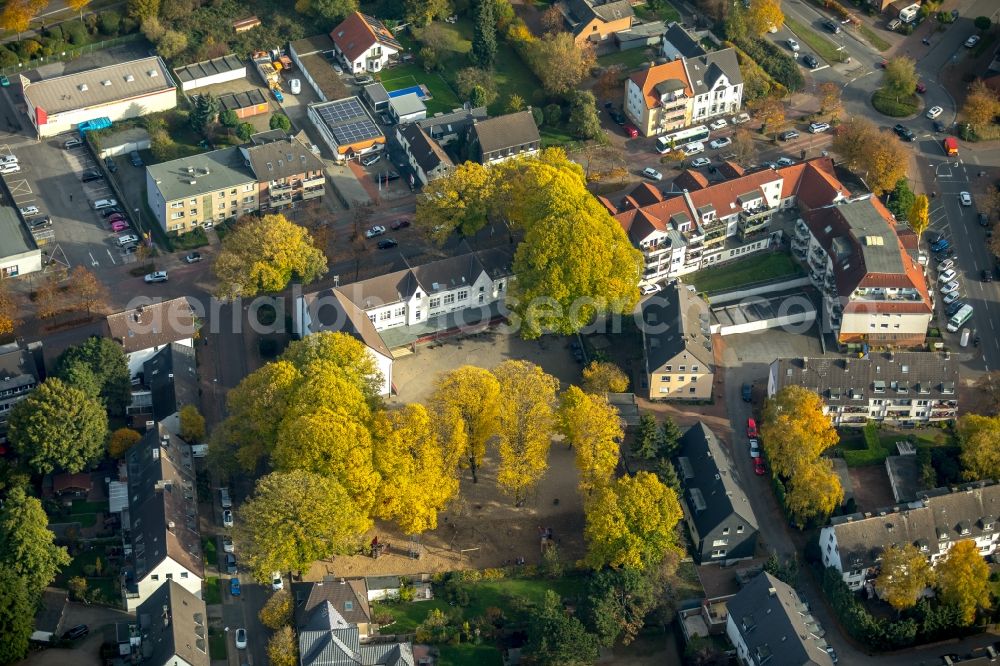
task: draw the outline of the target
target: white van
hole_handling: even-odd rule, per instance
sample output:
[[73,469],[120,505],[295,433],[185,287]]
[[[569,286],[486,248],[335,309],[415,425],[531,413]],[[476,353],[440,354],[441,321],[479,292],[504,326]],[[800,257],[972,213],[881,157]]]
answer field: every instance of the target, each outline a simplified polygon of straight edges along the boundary
[[12,154],[9,154],[0,156],[0,165],[16,164],[19,162],[19,158]]
[[292,94],[297,95],[301,93],[301,84],[300,79],[294,78],[289,80],[290,91]]
[[954,333],[958,331],[971,317],[973,313],[973,306],[966,304],[950,319],[946,327],[947,331]]
[[139,237],[134,234],[128,234],[117,237],[117,242],[119,246],[123,247],[140,241]]
[[704,143],[700,142],[692,142],[685,145],[682,149],[684,153],[688,156],[693,155],[704,152],[705,148]]
[[117,205],[117,201],[114,199],[100,199],[92,202],[92,206],[94,210],[99,210],[113,207]]
[[203,458],[207,457],[208,453],[208,444],[190,444],[191,449],[191,453],[193,458]]

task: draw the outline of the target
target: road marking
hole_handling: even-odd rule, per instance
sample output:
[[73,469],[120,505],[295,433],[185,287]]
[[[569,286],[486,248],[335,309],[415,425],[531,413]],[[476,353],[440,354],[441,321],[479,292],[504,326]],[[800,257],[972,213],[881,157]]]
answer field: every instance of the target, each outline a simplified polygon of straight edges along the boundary
[[116,262],[111,252],[110,253],[110,249],[106,248],[107,253],[113,265],[116,265]]
[[99,266],[99,262],[95,259],[92,253],[88,252],[88,254],[90,257],[91,261],[91,265],[95,267]]

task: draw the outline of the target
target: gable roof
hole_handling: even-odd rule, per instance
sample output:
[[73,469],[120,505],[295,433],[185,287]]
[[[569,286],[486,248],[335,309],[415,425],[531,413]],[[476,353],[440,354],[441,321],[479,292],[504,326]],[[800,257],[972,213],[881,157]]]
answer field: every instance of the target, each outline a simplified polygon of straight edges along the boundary
[[631,75],[630,80],[640,89],[648,109],[656,108],[660,102],[660,97],[656,92],[657,85],[671,80],[681,83],[685,96],[692,97],[692,89],[690,80],[683,61],[674,61],[657,65]]
[[469,109],[464,108],[454,110],[450,113],[438,114],[428,118],[418,120],[414,123],[422,128],[432,139],[439,139],[443,136],[462,133],[476,121],[486,120],[488,116],[486,107],[477,107]]
[[530,109],[473,122],[471,131],[478,142],[481,153],[486,154],[527,144],[540,142],[540,136]]
[[743,80],[735,50],[731,47],[719,51],[715,51],[691,58],[685,58],[684,62],[691,87],[696,95],[705,94],[712,90],[715,84],[721,76],[725,75],[730,85],[743,84]]
[[132,570],[125,580],[132,588],[168,556],[199,577],[205,578],[197,516],[197,499],[190,459],[184,461],[185,454],[190,455],[190,448],[163,426],[159,425],[146,433],[142,439],[127,452],[126,459],[128,482],[128,501],[127,516],[123,513],[123,527],[129,535],[132,549]]
[[642,302],[643,333],[647,374],[652,374],[677,357],[687,354],[710,370],[713,360],[710,336],[708,332],[709,319],[707,305],[679,283]]
[[193,308],[186,296],[139,306],[133,309],[108,315],[106,319],[108,335],[122,345],[126,354],[192,338],[198,327]]
[[875,565],[883,550],[891,545],[914,544],[929,557],[947,552],[953,542],[995,533],[1000,527],[1000,486],[992,481],[981,481],[953,488],[941,488],[917,493],[917,501],[869,512],[831,518],[831,526],[823,529],[834,531],[843,569],[871,567]]
[[664,41],[668,42],[672,47],[680,53],[682,57],[689,58],[700,56],[706,53],[703,47],[695,40],[690,35],[682,26],[675,22],[671,22],[664,35]]
[[349,334],[358,339],[371,349],[388,358],[392,358],[392,355],[375,326],[362,309],[356,304],[338,287],[303,295],[304,305],[314,322],[314,331],[323,330],[340,331]]
[[287,178],[309,172],[323,171],[325,165],[309,148],[303,131],[297,135],[285,134],[277,139],[270,133],[254,134],[255,142],[239,148],[249,163],[258,181],[271,181],[282,178]]
[[143,374],[144,382],[150,389],[154,420],[160,421],[172,415],[185,405],[198,405],[198,382],[194,347],[171,342],[143,364]]
[[210,662],[207,646],[207,614],[205,602],[173,580],[167,580],[154,591],[136,610],[136,617],[141,637],[139,649],[143,661],[157,666],[169,664],[175,657],[179,657],[192,666],[208,666]]
[[411,153],[419,166],[427,174],[441,166],[450,167],[454,166],[451,159],[437,142],[433,140],[421,126],[415,123],[407,123],[397,127],[397,131],[404,140],[409,144]]
[[758,523],[746,493],[735,477],[735,470],[732,461],[713,432],[703,422],[698,422],[687,430],[679,441],[678,465],[690,514],[699,534],[704,538],[735,514],[756,530]]
[[305,618],[299,629],[299,653],[301,666],[413,666],[414,660],[410,643],[383,643],[361,644],[359,628],[344,618],[331,601],[324,601],[316,606]]
[[354,625],[371,622],[371,613],[364,579],[335,579],[327,576],[323,581],[292,584],[292,591],[296,606],[295,611],[298,625],[307,624],[316,607],[329,603],[344,622]]
[[396,51],[402,51],[403,47],[382,22],[375,18],[360,12],[355,12],[346,18],[330,32],[330,37],[343,54],[351,61],[355,60],[377,43]]
[[635,15],[630,3],[626,0],[615,0],[601,4],[587,0],[563,0],[558,6],[567,24],[574,35],[579,36],[595,19],[605,23],[621,20],[626,18],[633,19]]
[[748,649],[752,663],[773,666],[832,666],[832,660],[825,650],[825,642],[821,638],[822,630],[794,589],[768,573],[762,572],[754,578],[727,603],[729,619],[735,626]]

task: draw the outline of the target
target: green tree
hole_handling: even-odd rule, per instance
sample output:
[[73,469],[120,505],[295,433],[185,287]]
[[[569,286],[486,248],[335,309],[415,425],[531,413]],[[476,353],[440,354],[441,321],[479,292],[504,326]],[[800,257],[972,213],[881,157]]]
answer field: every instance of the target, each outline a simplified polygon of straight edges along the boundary
[[327,260],[322,251],[314,246],[312,239],[306,229],[287,220],[282,214],[272,214],[260,217],[248,216],[241,219],[234,230],[227,234],[213,268],[220,283],[219,294],[224,298],[251,297],[262,292],[279,292],[295,279],[305,285],[327,274]]
[[27,593],[32,600],[38,599],[46,586],[50,584],[60,570],[69,563],[70,559],[65,549],[54,544],[55,535],[48,529],[48,518],[39,500],[27,494],[23,487],[12,487],[0,507],[0,563],[11,572],[25,581]]
[[34,630],[34,619],[36,612],[36,597],[29,592],[27,580],[13,570],[7,562],[0,562],[0,635],[4,636],[0,644],[0,663],[9,664],[19,661],[26,655],[29,645],[29,640]]
[[962,621],[965,625],[971,625],[975,619],[976,611],[981,608],[990,608],[991,599],[989,578],[990,574],[989,567],[978,551],[975,541],[971,540],[958,541],[949,551],[947,559],[936,567],[938,590],[941,602],[959,607]]
[[450,0],[403,0],[404,11],[406,20],[413,23],[418,27],[423,27],[435,19],[443,19],[451,15],[452,7]]
[[974,25],[979,31],[984,33],[989,30],[992,24],[992,20],[988,17],[984,16],[979,16],[974,19]]
[[639,471],[635,476],[620,477],[607,486],[598,488],[591,496],[585,506],[586,521],[584,535],[589,547],[584,561],[596,571],[606,566],[642,569],[658,565],[669,551],[677,549],[675,528],[682,515],[676,494],[660,482],[654,474]]
[[910,189],[908,179],[904,177],[898,180],[894,188],[887,196],[886,207],[900,220],[908,219],[909,213],[916,201],[916,194]]
[[957,426],[961,448],[961,461],[965,476],[972,480],[1000,478],[1000,416],[987,416],[976,414],[965,414],[958,419]]
[[225,109],[219,115],[219,122],[224,126],[230,128],[236,128],[239,123],[239,118],[234,110],[230,109]]
[[732,42],[738,42],[744,40],[747,36],[748,32],[748,28],[744,9],[741,3],[734,3],[727,13],[724,22],[724,31],[726,39]]
[[628,376],[614,363],[603,361],[593,361],[582,370],[583,389],[589,393],[601,394],[608,393],[621,393],[627,391],[629,384]]
[[561,32],[531,41],[525,46],[527,62],[541,82],[545,92],[555,95],[563,94],[575,88],[588,74],[596,59],[593,47],[589,44],[577,45],[571,33]]
[[585,393],[576,386],[571,386],[562,394],[557,415],[558,428],[575,452],[575,459],[580,475],[579,488],[585,495],[590,494],[593,489],[610,481],[618,464],[620,456],[620,443],[624,436],[618,410],[602,396]]
[[494,0],[479,0],[475,7],[474,30],[472,44],[469,56],[474,65],[487,70],[492,69],[495,61],[497,48],[496,21],[494,14]]
[[321,18],[329,20],[338,21],[358,10],[358,4],[357,0],[298,0],[295,4],[296,10],[300,13],[308,13]]
[[902,56],[889,59],[886,64],[883,79],[883,88],[889,93],[895,96],[897,100],[901,97],[911,97],[915,92],[919,77],[916,71],[914,59]]
[[559,595],[551,590],[546,590],[542,603],[530,611],[527,628],[528,634],[526,652],[532,656],[532,661],[540,666],[588,666],[596,661],[599,653],[597,637],[588,632],[580,620],[566,613]]
[[487,370],[473,366],[463,366],[437,377],[428,404],[446,448],[445,471],[453,470],[467,462],[472,474],[474,483],[478,482],[477,471],[486,452],[487,442],[499,431],[500,386],[495,376]]
[[659,453],[660,457],[668,458],[672,458],[677,454],[682,433],[670,415],[666,414],[663,418],[661,426],[661,439],[662,445]]
[[126,5],[128,15],[133,18],[142,23],[149,19],[158,17],[159,13],[161,0],[128,0]]
[[97,400],[55,378],[50,378],[11,410],[9,422],[9,439],[23,461],[39,474],[49,474],[57,470],[64,470],[73,473],[80,472],[102,456],[108,427],[107,413]]
[[925,590],[934,583],[935,575],[925,555],[914,544],[906,543],[900,546],[893,545],[885,549],[882,554],[881,571],[874,583],[880,597],[898,611],[912,608],[922,596]]
[[251,136],[256,132],[255,126],[248,122],[240,122],[236,128],[236,133],[239,138],[244,141],[249,141]]
[[332,478],[300,470],[287,472],[274,472],[258,480],[253,497],[241,508],[240,541],[244,560],[257,580],[269,582],[272,571],[306,571],[314,561],[353,551],[360,537],[371,525],[364,511],[357,507],[345,489]]
[[125,354],[121,345],[110,338],[93,336],[79,345],[67,349],[57,358],[55,375],[66,382],[89,393],[87,382],[77,385],[73,380],[74,373],[80,370],[74,365],[81,364],[91,371],[99,390],[99,396],[112,415],[123,415],[127,406],[131,401],[131,379]]
[[77,359],[66,364],[62,369],[58,376],[69,386],[79,389],[89,397],[96,399],[100,399],[101,386],[99,381],[89,366],[85,363]]
[[173,30],[166,30],[156,45],[157,52],[165,59],[170,60],[179,55],[187,49],[188,43],[188,39],[185,33]]
[[196,406],[190,404],[182,406],[179,412],[179,434],[181,438],[190,443],[195,443],[200,442],[204,439],[206,431],[205,424],[205,419],[198,410]]
[[192,110],[189,115],[189,121],[192,127],[196,132],[201,133],[205,131],[206,127],[218,117],[220,108],[219,100],[210,93],[204,93],[197,96]]
[[547,458],[554,426],[554,409],[558,380],[542,371],[540,367],[527,361],[509,360],[492,369],[500,388],[499,415],[499,467],[497,481],[501,488],[513,496],[516,504],[520,505],[526,498],[526,493],[540,481],[547,469]]
[[272,115],[269,122],[269,126],[271,130],[280,129],[287,132],[291,130],[291,122],[287,116],[283,114],[276,113]]
[[568,122],[568,127],[578,139],[594,139],[603,136],[603,131],[598,114],[596,101],[593,94],[589,91],[575,90],[570,97],[570,114]]
[[602,645],[612,647],[620,641],[627,646],[636,638],[643,627],[646,616],[655,608],[658,602],[657,588],[647,573],[635,569],[623,568],[619,569],[606,569],[595,573],[588,583],[584,614],[587,623],[596,633]]
[[648,460],[655,458],[659,453],[663,444],[662,437],[655,419],[650,413],[642,413],[640,420],[635,436],[632,447],[635,454],[639,457]]

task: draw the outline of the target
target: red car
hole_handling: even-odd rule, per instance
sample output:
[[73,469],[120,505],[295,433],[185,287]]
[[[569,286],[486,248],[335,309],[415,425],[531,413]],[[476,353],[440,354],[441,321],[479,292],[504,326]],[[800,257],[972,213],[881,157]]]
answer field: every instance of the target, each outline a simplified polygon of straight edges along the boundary
[[757,425],[756,424],[755,419],[751,417],[748,419],[747,426],[747,434],[748,438],[753,439],[757,439],[758,435]]
[[127,219],[122,213],[116,213],[108,217],[107,222],[112,223],[122,221],[127,221]]
[[921,94],[926,93],[926,85],[922,82],[918,82],[916,85],[916,91]]
[[757,457],[753,459],[754,470],[755,474],[760,476],[765,475],[766,471],[763,459],[761,457]]
[[627,124],[623,126],[624,133],[631,138],[637,138],[639,135],[638,129],[631,124]]
[[390,228],[393,230],[397,230],[405,228],[410,226],[411,222],[407,219],[400,219],[390,224]]

